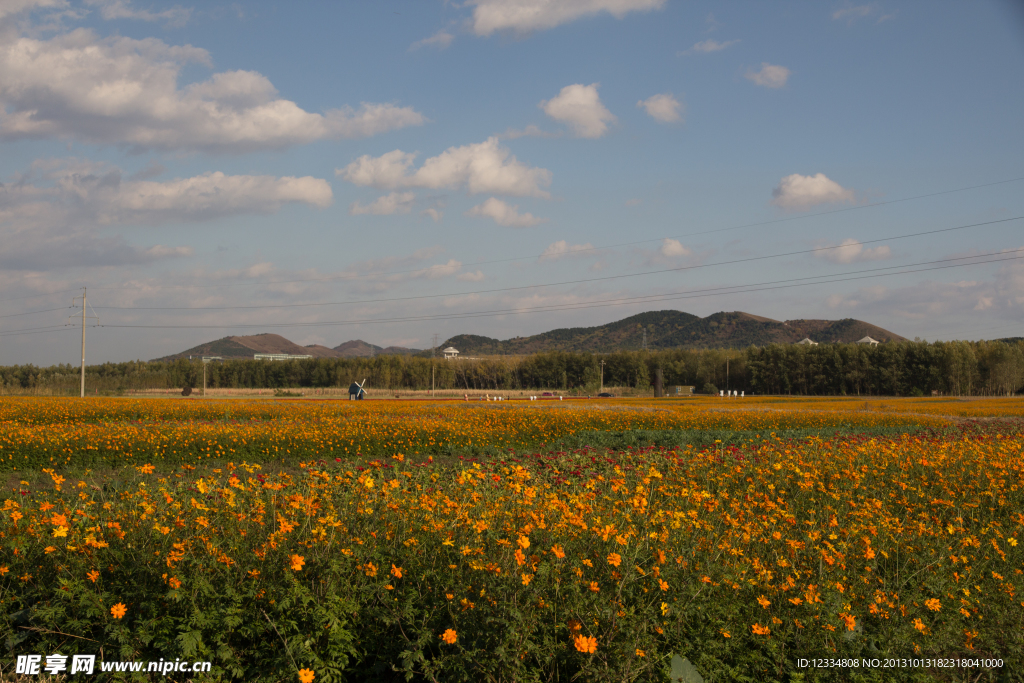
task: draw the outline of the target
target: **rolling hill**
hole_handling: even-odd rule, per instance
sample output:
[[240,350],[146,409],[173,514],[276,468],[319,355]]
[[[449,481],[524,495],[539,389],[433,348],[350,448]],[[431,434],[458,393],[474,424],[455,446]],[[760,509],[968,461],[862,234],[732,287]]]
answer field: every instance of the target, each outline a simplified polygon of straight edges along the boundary
[[[643,348],[644,341],[649,349],[686,348],[738,348],[776,343],[793,343],[807,337],[819,343],[850,342],[869,336],[879,341],[905,341],[903,337],[866,322],[848,318],[836,321],[807,319],[780,321],[743,312],[721,312],[702,318],[682,311],[666,310],[642,313],[600,326],[579,328],[561,328],[530,336],[500,340],[478,335],[457,335],[446,340],[439,348],[455,347],[464,356],[523,355],[545,351],[610,352]],[[432,352],[396,346],[380,347],[361,340],[351,340],[332,348],[320,345],[300,346],[277,334],[259,334],[247,336],[232,336],[201,344],[185,351],[154,360],[169,360],[199,356],[220,356],[226,359],[250,358],[257,353],[281,353],[328,358],[368,357],[372,355],[428,355]]]
[[605,352],[643,348],[645,330],[647,347],[651,349],[683,348],[742,348],[752,345],[761,346],[774,343],[793,343],[808,337],[819,343],[850,342],[869,336],[879,341],[902,341],[906,338],[865,322],[849,318],[836,321],[798,319],[784,322],[742,312],[719,312],[704,318],[682,312],[668,310],[643,313],[598,327],[558,329],[527,337],[517,337],[503,341],[475,335],[458,335],[445,341],[442,347],[454,346],[463,355],[516,355],[555,350]]

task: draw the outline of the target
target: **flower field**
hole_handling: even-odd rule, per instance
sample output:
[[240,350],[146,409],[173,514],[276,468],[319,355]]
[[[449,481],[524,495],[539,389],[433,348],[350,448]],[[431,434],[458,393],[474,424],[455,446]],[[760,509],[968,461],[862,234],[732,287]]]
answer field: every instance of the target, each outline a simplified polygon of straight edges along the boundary
[[[884,671],[797,668],[796,658],[974,657],[1003,659],[992,680],[1019,675],[1024,649],[1024,434],[1016,401],[713,400],[470,404],[459,402],[224,402],[125,400],[1,399],[0,464],[7,480],[0,507],[0,610],[6,647],[0,676],[11,671],[15,654],[95,654],[119,660],[211,660],[214,680],[321,681],[668,681],[672,655],[688,658],[706,681],[974,680],[982,670],[924,667]],[[632,431],[721,435],[703,442],[605,447],[599,435]]]

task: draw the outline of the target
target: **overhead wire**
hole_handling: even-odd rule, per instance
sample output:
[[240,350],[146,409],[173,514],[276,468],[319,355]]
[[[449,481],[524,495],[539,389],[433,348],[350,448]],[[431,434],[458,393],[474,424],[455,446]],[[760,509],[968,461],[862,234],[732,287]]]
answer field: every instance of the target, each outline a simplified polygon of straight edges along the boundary
[[[830,246],[709,263],[639,272],[562,281],[558,282],[487,289],[464,292],[452,292],[436,294],[329,302],[216,306],[97,306],[96,309],[111,310],[169,310],[186,311],[209,310],[238,310],[280,308],[301,308],[419,300],[497,293],[605,281],[692,270],[816,253],[847,248],[851,245]],[[1024,216],[1008,218],[870,240],[858,241],[859,245],[887,242],[1021,220]]]

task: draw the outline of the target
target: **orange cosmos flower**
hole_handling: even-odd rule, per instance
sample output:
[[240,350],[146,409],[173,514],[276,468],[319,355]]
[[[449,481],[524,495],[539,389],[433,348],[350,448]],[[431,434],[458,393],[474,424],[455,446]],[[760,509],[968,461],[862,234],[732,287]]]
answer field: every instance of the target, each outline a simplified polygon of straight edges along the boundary
[[290,566],[293,571],[301,571],[305,562],[304,557],[299,555],[293,554],[290,558]]
[[522,579],[522,585],[527,586],[532,581],[533,575],[531,574],[525,574],[525,573],[521,575]]
[[558,559],[562,559],[565,557],[565,553],[563,549],[560,545],[556,545],[552,547],[552,551]]
[[931,598],[924,602],[925,606],[932,611],[937,612],[941,610],[941,604],[939,599],[935,598]]
[[912,624],[914,628],[922,632],[926,630],[926,626],[919,618],[915,618]]
[[846,613],[842,613],[839,615],[845,624],[848,631],[854,631],[856,627],[856,620],[854,616]]
[[597,582],[591,581],[588,587],[590,591],[595,592],[595,593],[600,591],[599,584],[598,586]]
[[771,632],[769,628],[762,626],[758,623],[756,623],[751,627],[754,634],[759,635],[770,635]]
[[592,654],[596,651],[597,643],[596,638],[592,636],[588,637],[581,634],[576,636],[574,639],[574,646],[578,651],[583,653]]
[[[89,580],[94,583],[97,581],[100,575],[97,570],[93,570],[86,575]],[[1,574],[6,572],[0,572]]]
[[403,578],[403,572],[402,568],[396,567],[393,563],[391,573],[396,578]]
[[525,563],[525,555],[523,554],[521,549],[517,548],[514,555],[517,563],[520,566]]
[[124,617],[127,612],[126,606],[123,603],[119,602],[111,607],[110,611],[112,616],[116,619],[120,619]]
[[314,671],[307,669],[300,669],[298,673],[300,683],[312,683],[315,677]]
[[620,555],[616,553],[612,553],[608,555],[607,560],[609,564],[616,567],[620,566],[622,559]]
[[762,608],[766,608],[772,603],[764,596],[762,595],[758,597],[757,601],[761,606]]
[[457,639],[457,632],[452,629],[448,629],[442,634],[441,638],[445,643],[450,644],[454,644]]
[[663,580],[659,579],[658,580],[659,586],[662,591],[668,591],[669,587],[669,584]]

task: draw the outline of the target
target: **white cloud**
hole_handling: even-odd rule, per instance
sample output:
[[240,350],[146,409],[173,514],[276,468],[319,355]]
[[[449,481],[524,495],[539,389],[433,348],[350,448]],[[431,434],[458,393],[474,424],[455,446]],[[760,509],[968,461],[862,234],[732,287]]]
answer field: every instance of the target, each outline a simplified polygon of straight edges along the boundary
[[599,138],[607,132],[607,124],[616,122],[616,117],[601,103],[598,93],[599,84],[595,83],[590,85],[575,84],[563,87],[558,95],[550,100],[542,101],[539,105],[548,116],[556,120],[569,124],[576,136],[586,138]]
[[805,176],[798,174],[792,174],[781,179],[780,183],[773,191],[773,197],[772,204],[787,209],[800,209],[822,204],[854,201],[854,190],[844,188],[821,173],[812,176]]
[[69,6],[66,0],[3,0],[0,4],[0,19],[11,16],[40,9],[65,9]]
[[871,5],[860,5],[856,6],[849,6],[835,10],[832,15],[833,20],[840,20],[844,19],[853,20],[866,17],[875,11],[875,7]]
[[642,200],[638,198],[633,198],[625,201],[625,206],[629,207],[634,206],[640,205],[642,202]]
[[529,124],[522,130],[510,128],[499,136],[502,139],[517,139],[523,137],[531,137],[552,138],[559,137],[561,133],[557,133],[544,131],[534,124]]
[[260,73],[243,70],[217,73],[205,81],[178,88],[179,71],[188,63],[211,64],[207,51],[190,46],[171,46],[152,38],[142,40],[120,37],[101,39],[89,30],[80,29],[46,40],[23,37],[0,44],[0,137],[8,139],[31,138],[75,139],[90,143],[126,145],[137,148],[239,152],[282,147],[324,139],[365,137],[393,129],[422,124],[426,119],[413,109],[392,104],[364,103],[357,109],[345,106],[321,114],[304,111],[292,101],[280,98],[271,82]]
[[745,74],[745,78],[760,86],[771,88],[780,88],[786,85],[791,72],[788,68],[777,65],[772,65],[766,62],[762,62],[760,71],[756,71],[750,70]]
[[470,272],[462,273],[455,278],[460,281],[474,282],[478,282],[484,280],[485,276],[480,269],[474,272]]
[[364,206],[357,201],[350,205],[350,215],[362,215],[366,214],[379,215],[390,215],[398,213],[410,213],[416,195],[411,192],[391,192]]
[[721,42],[711,39],[696,43],[686,52],[691,53],[701,53],[705,54],[723,50],[742,41],[737,39]]
[[501,146],[497,137],[491,137],[485,142],[450,148],[441,154],[427,159],[420,168],[410,174],[410,168],[416,155],[396,150],[375,158],[365,154],[342,169],[336,169],[336,175],[356,185],[392,189],[403,187],[417,187],[433,189],[463,189],[471,194],[488,193],[517,196],[550,196],[543,188],[550,185],[551,173],[546,169],[531,167],[521,163],[505,148]]
[[409,47],[409,51],[414,51],[424,47],[434,47],[441,50],[448,48],[454,40],[454,35],[442,29],[433,35],[415,42]]
[[130,0],[85,0],[85,5],[99,8],[102,18],[106,20],[131,19],[146,21],[157,21],[166,20],[169,26],[183,26],[190,18],[192,10],[177,5],[168,9],[158,12],[137,9],[132,7]]
[[161,182],[146,180],[123,180],[120,168],[73,159],[58,159],[34,163],[33,173],[41,172],[40,178],[23,177],[20,182],[0,186],[0,226],[12,226],[17,230],[95,225],[151,224],[202,221],[230,215],[274,213],[287,203],[302,203],[321,208],[329,207],[334,199],[331,188],[326,180],[309,177],[288,177],[235,175],[213,172]]
[[837,247],[825,249],[815,252],[816,257],[832,262],[846,264],[855,262],[887,259],[891,256],[890,247],[883,245],[878,247],[865,249],[862,243],[855,239],[850,238],[843,241]]
[[468,4],[475,5],[470,24],[474,33],[480,36],[489,36],[496,32],[509,31],[522,34],[537,30],[545,30],[586,17],[606,12],[621,20],[629,12],[655,10],[664,6],[666,0],[469,0]]
[[520,214],[517,206],[512,206],[501,200],[491,197],[481,204],[473,207],[464,214],[467,216],[490,217],[499,225],[506,227],[514,227],[518,228],[531,227],[546,221],[548,219],[537,218],[529,213]]
[[595,249],[591,243],[571,245],[565,240],[560,240],[549,245],[544,251],[540,257],[541,261],[557,260],[563,258],[572,256],[591,255],[595,254]]
[[646,100],[637,101],[637,107],[643,107],[649,116],[662,123],[669,123],[682,122],[685,110],[685,106],[680,102],[670,93],[655,94]]
[[689,256],[692,252],[677,240],[669,238],[664,239],[662,244],[658,251],[663,256],[673,258]]
[[437,208],[431,207],[420,212],[420,215],[430,217],[435,223],[440,221],[443,216],[443,211]]

